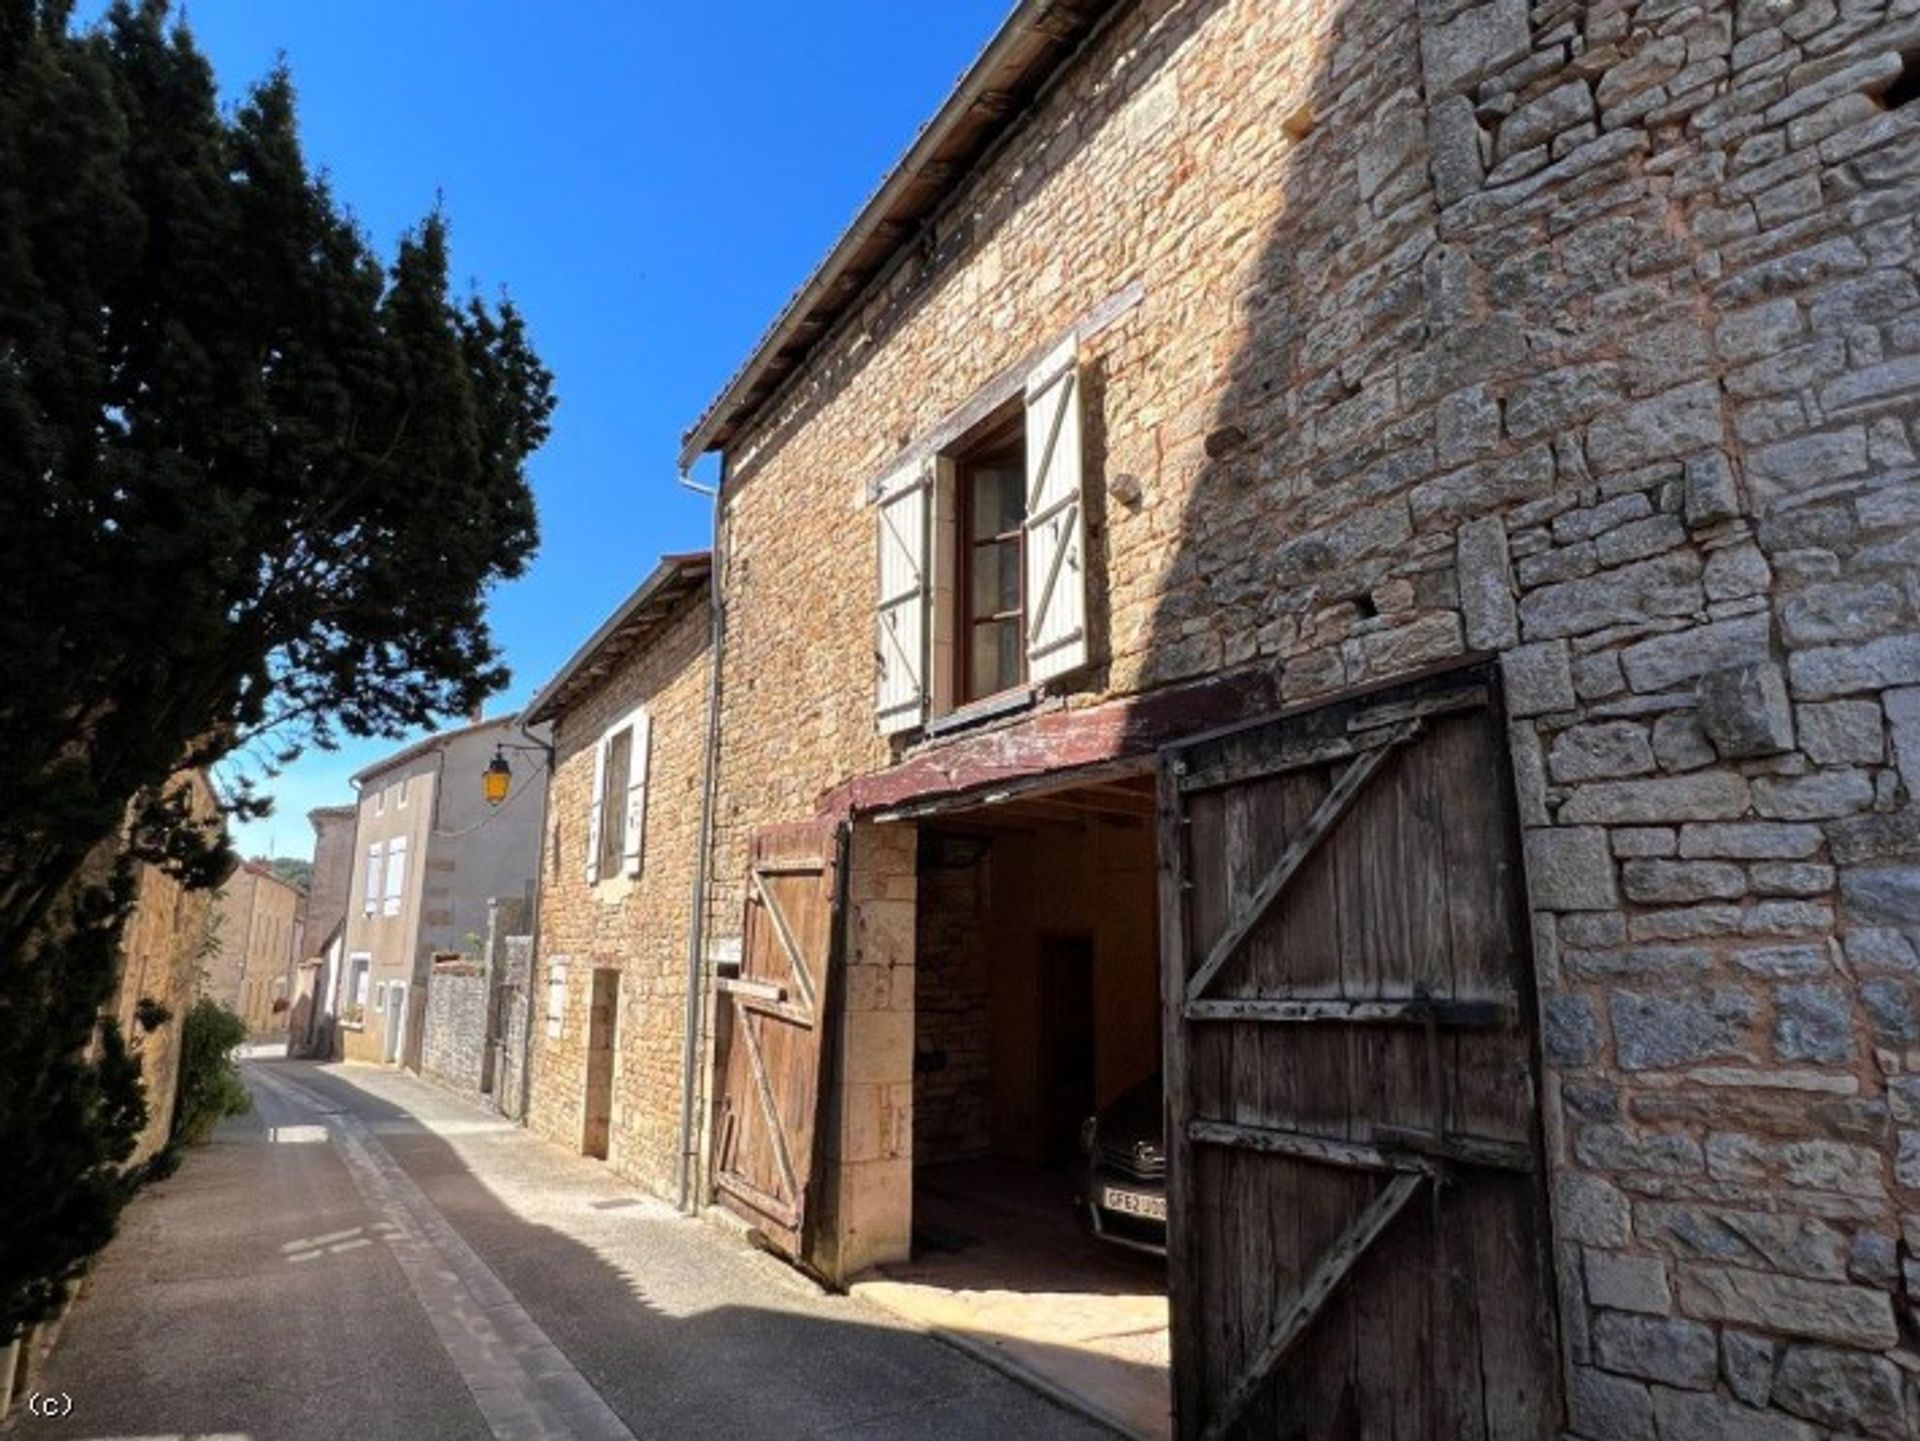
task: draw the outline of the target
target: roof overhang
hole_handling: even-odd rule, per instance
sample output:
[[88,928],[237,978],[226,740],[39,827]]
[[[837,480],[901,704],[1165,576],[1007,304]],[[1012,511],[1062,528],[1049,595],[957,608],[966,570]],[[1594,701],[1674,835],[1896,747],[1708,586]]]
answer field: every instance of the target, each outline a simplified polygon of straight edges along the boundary
[[664,556],[654,570],[530,701],[524,714],[526,724],[535,725],[555,719],[582,694],[596,685],[626,656],[651,640],[686,600],[706,586],[711,570],[711,555],[704,551]]
[[685,436],[679,466],[688,471],[701,454],[723,447],[809,355],[906,242],[1007,131],[1017,124],[1061,67],[1108,18],[1131,0],[1019,0],[1009,17],[811,277],[789,301],[751,355]]
[[352,784],[359,786],[368,779],[403,765],[444,746],[452,740],[480,731],[512,724],[516,719],[515,713],[506,713],[499,716],[490,717],[448,730],[433,733],[370,765],[355,773],[350,779]]

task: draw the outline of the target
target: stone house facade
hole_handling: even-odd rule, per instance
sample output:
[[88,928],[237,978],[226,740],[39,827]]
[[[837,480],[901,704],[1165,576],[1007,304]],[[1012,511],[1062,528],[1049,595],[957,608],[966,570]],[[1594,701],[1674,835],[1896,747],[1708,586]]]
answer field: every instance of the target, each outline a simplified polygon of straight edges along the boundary
[[213,924],[213,948],[206,962],[201,992],[236,1012],[255,1036],[286,1029],[284,1009],[276,1013],[274,1003],[288,996],[291,973],[301,942],[300,918],[303,894],[299,887],[279,877],[264,861],[244,861],[216,894]]
[[615,1171],[664,1197],[677,1196],[684,1182],[689,958],[708,738],[709,557],[703,553],[667,557],[528,705],[530,721],[551,727],[554,755],[539,898],[527,1125],[570,1150],[600,1157]]
[[[148,1112],[147,1121],[127,1165],[138,1166],[163,1148],[169,1140],[177,1101],[182,1026],[198,991],[214,896],[206,890],[189,890],[155,866],[143,864],[138,868],[134,905],[121,938],[122,965],[112,1010],[131,1053],[139,1058]],[[195,772],[175,776],[173,784],[191,788],[190,815],[202,823],[217,815],[217,800],[205,773]],[[171,1019],[151,1031],[139,1022],[141,1001],[155,1001],[167,1009]]]
[[[688,440],[725,463],[714,573],[725,620],[707,929],[722,960],[746,913],[749,839],[763,827],[823,816],[848,821],[838,1086],[824,1120],[831,1232],[814,1261],[841,1273],[901,1253],[911,1160],[916,869],[907,808],[1023,782],[1069,754],[1108,762],[1169,735],[1170,697],[1229,680],[1244,711],[1301,707],[1477,656],[1497,658],[1532,926],[1542,1127],[1567,1428],[1581,1438],[1909,1436],[1920,1423],[1920,1081],[1920,435],[1919,8],[1908,0],[1299,0],[1025,5]],[[1070,372],[1077,387],[1078,519],[1025,538],[1084,597],[1064,666],[1031,643],[1056,617],[1031,614],[1025,685],[995,712],[951,693],[962,633],[942,565],[954,467],[992,459],[997,417],[1034,413]]]
[[543,806],[541,786],[519,783],[496,809],[484,799],[482,775],[500,747],[538,748],[539,733],[523,731],[516,715],[508,714],[426,737],[358,773],[353,869],[333,1005],[340,1052],[349,1060],[384,1062],[419,1070],[428,978],[436,954],[478,954],[494,898],[523,898],[531,891],[537,869]]
[[288,1030],[289,1055],[332,1057],[335,1040],[337,982],[343,965],[344,928],[355,869],[357,808],[351,805],[314,808],[307,816],[314,833],[310,878],[303,921],[301,955],[297,957]]

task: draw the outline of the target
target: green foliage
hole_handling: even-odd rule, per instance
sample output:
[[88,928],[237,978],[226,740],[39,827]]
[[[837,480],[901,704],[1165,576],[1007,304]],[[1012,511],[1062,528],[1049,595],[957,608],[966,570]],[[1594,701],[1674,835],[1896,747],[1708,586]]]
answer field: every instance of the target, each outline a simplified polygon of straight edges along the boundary
[[135,1013],[135,1021],[142,1031],[151,1033],[167,1023],[172,1017],[171,1011],[164,1004],[149,997],[142,997],[136,1002]]
[[310,859],[292,857],[275,857],[264,862],[277,877],[304,890],[310,889],[313,869]]
[[240,1077],[233,1053],[248,1037],[245,1022],[231,1010],[203,996],[188,1013],[182,1029],[182,1054],[172,1138],[176,1144],[203,1145],[223,1118],[248,1113],[253,1102]]
[[163,0],[121,0],[91,29],[74,29],[71,0],[0,0],[0,575],[0,649],[9,666],[0,701],[0,1151],[11,1174],[0,1190],[0,1335],[46,1307],[88,1252],[104,1242],[125,1189],[127,1078],[109,1043],[90,1044],[113,987],[134,862],[157,864],[192,887],[217,885],[232,866],[220,817],[196,818],[175,774],[224,762],[229,813],[262,814],[256,779],[307,747],[347,736],[396,735],[470,708],[506,680],[483,611],[490,587],[523,571],[537,538],[526,464],[549,430],[551,386],[513,306],[450,294],[445,217],[429,213],[384,265],[300,150],[291,77],[278,70],[223,116],[209,66]]
[[[111,993],[118,948],[117,914],[131,883],[124,861],[98,884],[71,889],[32,939],[25,964],[9,963],[0,1032],[0,1146],[4,1146],[6,1181],[0,1185],[0,1343],[25,1325],[54,1313],[89,1257],[111,1237],[116,1217],[135,1183],[123,1170],[148,1116],[137,1060],[128,1053],[116,1022],[99,1016]],[[47,1035],[78,1036],[81,1043],[56,1048],[47,1044]],[[10,1024],[4,1016],[31,1014],[40,1029]]]

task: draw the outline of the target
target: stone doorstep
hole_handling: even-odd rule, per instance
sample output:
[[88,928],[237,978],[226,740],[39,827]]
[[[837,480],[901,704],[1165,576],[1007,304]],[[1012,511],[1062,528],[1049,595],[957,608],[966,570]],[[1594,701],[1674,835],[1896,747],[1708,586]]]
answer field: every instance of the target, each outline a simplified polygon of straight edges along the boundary
[[940,1288],[897,1282],[881,1276],[853,1282],[848,1294],[915,1325],[921,1332],[960,1350],[1066,1408],[1089,1417],[1133,1441],[1168,1441],[1172,1434],[1170,1397],[1157,1406],[1122,1374],[1116,1382],[1112,1360],[1087,1350],[1084,1365],[1076,1364],[1068,1347],[1020,1335],[981,1329],[975,1308]]

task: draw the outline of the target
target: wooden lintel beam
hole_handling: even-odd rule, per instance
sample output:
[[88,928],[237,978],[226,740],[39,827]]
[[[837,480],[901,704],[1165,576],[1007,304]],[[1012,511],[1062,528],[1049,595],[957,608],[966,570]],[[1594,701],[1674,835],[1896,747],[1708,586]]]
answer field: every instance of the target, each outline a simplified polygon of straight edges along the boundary
[[820,815],[842,817],[949,799],[957,801],[1024,784],[1056,784],[1065,772],[1135,759],[1144,763],[1166,745],[1199,732],[1274,711],[1280,704],[1277,672],[1264,666],[1079,710],[1053,709],[991,731],[970,733],[933,746],[889,769],[846,782],[820,797]]

